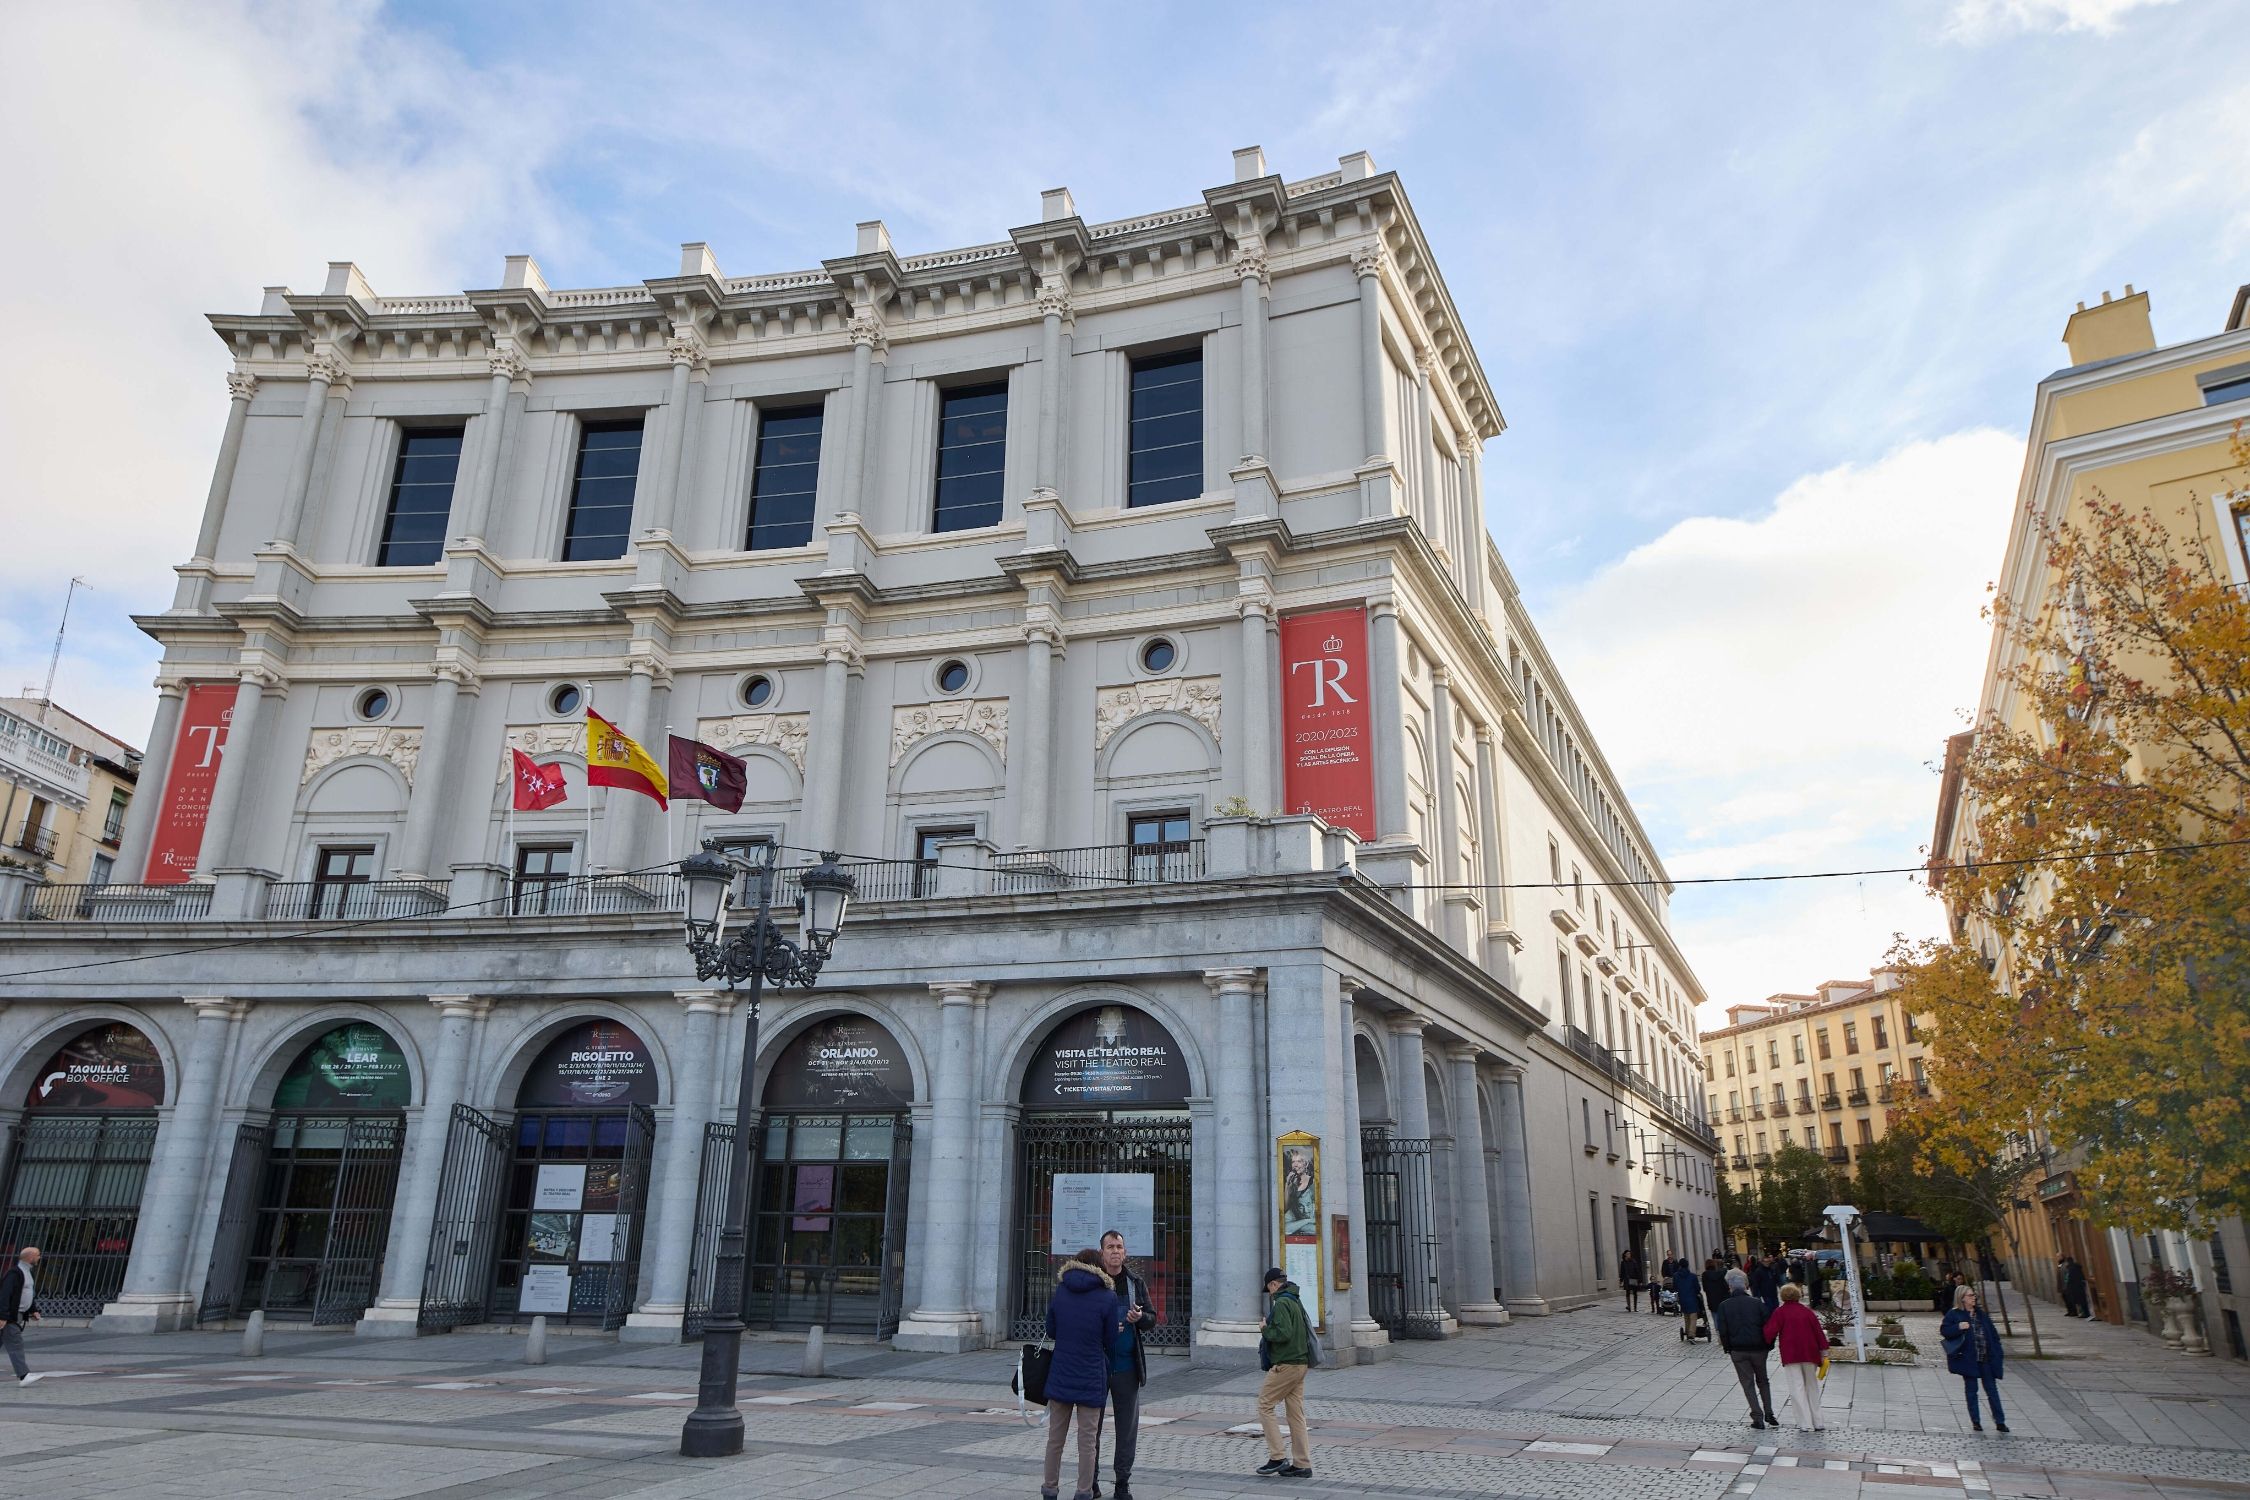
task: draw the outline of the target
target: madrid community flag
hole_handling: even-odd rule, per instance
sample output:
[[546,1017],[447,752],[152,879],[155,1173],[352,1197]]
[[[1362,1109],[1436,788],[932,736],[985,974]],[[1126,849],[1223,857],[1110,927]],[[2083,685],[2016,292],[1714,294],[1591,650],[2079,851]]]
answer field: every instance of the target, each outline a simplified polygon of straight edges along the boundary
[[566,785],[563,769],[559,764],[535,762],[521,750],[510,750],[513,758],[514,809],[518,811],[535,811],[544,809],[566,800]]
[[701,800],[729,813],[740,811],[747,787],[747,762],[704,743],[674,735],[669,737],[669,770],[672,796],[677,800]]
[[587,785],[604,786],[639,792],[656,800],[660,808],[668,807],[666,774],[638,743],[590,708],[587,712]]

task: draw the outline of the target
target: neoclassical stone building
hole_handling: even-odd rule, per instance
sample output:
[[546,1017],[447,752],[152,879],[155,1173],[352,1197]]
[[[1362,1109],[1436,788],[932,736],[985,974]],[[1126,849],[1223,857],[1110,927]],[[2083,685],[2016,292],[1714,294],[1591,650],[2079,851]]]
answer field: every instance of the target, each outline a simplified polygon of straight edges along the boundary
[[[1089,224],[1063,189],[993,244],[906,257],[870,222],[851,254],[802,272],[731,278],[696,244],[675,274],[628,287],[558,291],[522,256],[490,291],[382,298],[354,265],[212,324],[233,352],[232,405],[197,543],[171,608],[140,621],[165,647],[155,728],[113,886],[32,888],[0,872],[0,1113],[10,1144],[5,1237],[47,1242],[57,1305],[137,1329],[265,1310],[382,1334],[547,1316],[670,1339],[702,1317],[744,1010],[691,980],[672,861],[705,839],[846,857],[861,893],[818,989],[767,998],[750,1316],[951,1349],[1004,1339],[1039,1315],[1050,1257],[1118,1223],[1152,1273],[1162,1342],[1247,1359],[1260,1315],[1254,1272],[1290,1265],[1340,1359],[1378,1356],[1389,1339],[1573,1308],[1614,1290],[1619,1251],[1706,1250],[1719,1234],[1691,1008],[1703,997],[1668,931],[1664,870],[1587,732],[1485,529],[1480,454],[1501,416],[1400,182],[1364,156],[1287,183],[1253,149],[1192,206]],[[740,810],[585,788],[583,722],[591,707],[662,757],[668,732],[744,761]],[[564,803],[513,812],[511,751],[565,769]]]

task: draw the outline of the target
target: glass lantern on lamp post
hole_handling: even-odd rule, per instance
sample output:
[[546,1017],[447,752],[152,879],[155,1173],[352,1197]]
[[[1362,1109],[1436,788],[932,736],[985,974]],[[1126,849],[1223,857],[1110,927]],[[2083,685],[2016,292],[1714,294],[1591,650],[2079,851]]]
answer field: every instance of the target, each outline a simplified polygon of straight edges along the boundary
[[[715,1265],[709,1317],[704,1326],[698,1405],[683,1424],[680,1451],[686,1457],[724,1457],[741,1452],[744,1426],[736,1401],[746,1267],[754,1106],[753,1087],[763,986],[811,987],[827,961],[856,890],[855,877],[838,867],[833,851],[797,877],[796,936],[791,939],[773,919],[776,847],[765,843],[750,860],[708,846],[680,863],[686,889],[684,937],[700,980],[723,979],[730,992],[747,979],[748,1005],[725,1207]],[[749,920],[730,935],[728,919],[737,905],[748,910]]]

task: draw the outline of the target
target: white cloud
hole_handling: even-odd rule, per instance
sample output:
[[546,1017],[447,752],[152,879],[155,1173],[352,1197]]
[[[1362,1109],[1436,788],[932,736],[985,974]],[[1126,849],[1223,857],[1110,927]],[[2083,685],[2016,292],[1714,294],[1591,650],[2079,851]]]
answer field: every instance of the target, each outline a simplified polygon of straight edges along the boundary
[[0,318],[10,330],[11,355],[0,367],[0,450],[10,454],[9,488],[0,491],[0,611],[14,628],[0,634],[0,689],[42,680],[63,578],[87,576],[56,691],[58,700],[129,739],[144,734],[153,702],[146,685],[158,653],[125,619],[170,605],[173,566],[190,553],[226,408],[227,352],[202,321],[206,312],[255,310],[261,282],[317,290],[326,260],[356,258],[378,288],[423,290],[497,282],[501,249],[565,238],[534,177],[552,149],[544,96],[504,71],[472,71],[433,40],[385,29],[373,7],[12,6],[0,13],[0,134],[10,142],[10,233],[0,237]]
[[2150,6],[2172,4],[2175,0],[1959,0],[1949,15],[1944,30],[1948,37],[1975,45],[2010,33],[2027,31],[2112,33],[2126,14]]
[[[1763,514],[1743,520],[1701,516],[1682,521],[1560,598],[1542,625],[1602,749],[1622,778],[1670,873],[1685,878],[1917,865],[1934,816],[1937,779],[1927,770],[1975,697],[1990,635],[1980,610],[2001,549],[2023,456],[2020,439],[1986,428],[1903,446],[1874,463],[1839,467],[1792,482]],[[1894,875],[1859,880],[1683,887],[1675,898],[1675,926],[1689,960],[1715,1002],[1729,1003],[1863,972],[1880,959],[1893,931],[1928,932],[1936,910]]]

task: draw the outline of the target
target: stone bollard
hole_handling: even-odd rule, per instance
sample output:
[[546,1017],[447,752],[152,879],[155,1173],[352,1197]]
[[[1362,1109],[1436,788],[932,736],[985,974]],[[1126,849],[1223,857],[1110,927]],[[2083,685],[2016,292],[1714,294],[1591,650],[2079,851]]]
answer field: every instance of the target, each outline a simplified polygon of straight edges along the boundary
[[265,1314],[263,1310],[254,1310],[249,1314],[243,1333],[241,1356],[247,1358],[262,1358],[265,1327]]
[[813,1325],[809,1330],[800,1372],[801,1377],[816,1378],[825,1376],[824,1359],[824,1325]]
[[529,1328],[523,1362],[532,1365],[544,1365],[547,1361],[548,1326],[545,1314],[534,1317]]

